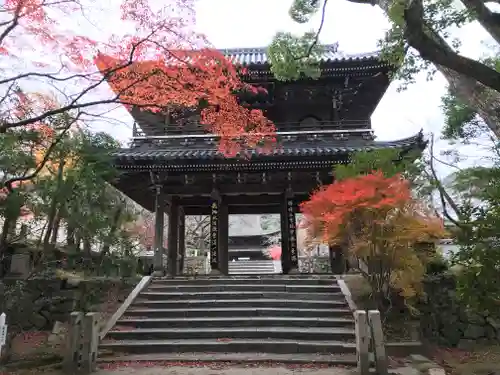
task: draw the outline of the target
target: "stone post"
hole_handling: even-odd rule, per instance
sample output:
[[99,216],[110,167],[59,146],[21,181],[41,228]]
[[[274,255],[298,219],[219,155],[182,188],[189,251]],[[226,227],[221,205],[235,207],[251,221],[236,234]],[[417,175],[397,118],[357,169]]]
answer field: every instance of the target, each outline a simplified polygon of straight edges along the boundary
[[84,343],[82,356],[83,360],[82,372],[86,374],[90,374],[96,370],[97,362],[97,357],[99,338],[99,331],[98,322],[99,314],[94,312],[85,314],[83,321],[83,337]]
[[99,336],[98,313],[89,313],[85,314],[81,312],[72,312],[70,315],[70,323],[68,332],[66,354],[64,359],[63,368],[64,372],[69,375],[80,374],[90,374],[96,370]]
[[72,312],[70,315],[69,327],[67,339],[67,346],[63,366],[64,372],[68,374],[74,374],[81,371],[83,360],[82,352],[83,346],[83,339],[82,335],[83,331],[82,327],[84,315],[82,312]]
[[368,313],[368,319],[370,328],[374,354],[375,354],[375,360],[376,370],[377,374],[382,375],[388,375],[388,364],[382,327],[380,311],[376,310],[370,310]]
[[357,363],[358,375],[368,375],[370,366],[369,359],[369,339],[368,332],[367,315],[365,311],[361,310],[357,310],[354,312],[355,324],[356,343]]

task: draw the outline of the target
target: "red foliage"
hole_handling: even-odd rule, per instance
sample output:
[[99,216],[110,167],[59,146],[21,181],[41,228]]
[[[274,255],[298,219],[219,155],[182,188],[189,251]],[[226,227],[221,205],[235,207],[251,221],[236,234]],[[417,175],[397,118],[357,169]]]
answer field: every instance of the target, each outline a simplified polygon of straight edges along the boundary
[[[37,78],[39,87],[41,82],[47,83],[47,90],[65,92],[67,87],[72,85],[77,87],[77,92],[67,96],[60,95],[66,101],[58,107],[64,111],[83,109],[105,103],[123,103],[129,109],[134,106],[142,110],[157,112],[173,109],[185,108],[201,110],[201,123],[205,125],[207,130],[221,137],[220,150],[231,155],[248,147],[269,147],[274,144],[275,127],[260,111],[246,108],[239,104],[234,93],[244,90],[257,94],[263,91],[243,83],[239,77],[242,72],[209,45],[203,35],[194,32],[194,0],[171,0],[160,3],[149,0],[121,0],[119,12],[108,9],[97,9],[106,3],[91,1],[84,5],[75,0],[63,1],[23,0],[6,0],[0,8],[5,20],[0,27],[0,56],[4,59],[11,59],[15,64],[4,61],[4,66],[22,65],[2,81],[6,86]],[[42,114],[33,115],[22,121],[9,121],[1,125],[5,129],[37,122],[40,118],[50,116],[51,111],[47,110]],[[106,80],[116,95],[106,99],[96,100],[95,91]],[[92,30],[92,26],[101,24],[104,13],[108,24],[116,25],[117,34],[108,35],[100,29]],[[70,23],[76,27],[67,29]],[[95,64],[100,71],[95,71]]]
[[235,66],[218,51],[211,49],[203,49],[195,51],[167,51],[165,55],[155,61],[146,61],[136,62],[128,66],[127,61],[120,61],[101,54],[96,59],[96,64],[104,74],[112,72],[108,80],[113,90],[129,108],[133,105],[145,110],[160,112],[171,107],[197,108],[202,101],[207,106],[201,110],[200,123],[206,125],[207,131],[221,136],[220,151],[232,156],[243,147],[269,147],[274,141],[274,125],[267,119],[260,110],[247,109],[239,104],[234,93],[244,89],[257,93],[257,89],[242,82],[239,77],[239,73]]
[[301,210],[305,218],[305,225],[314,230],[316,235],[322,235],[324,241],[327,242],[336,237],[343,223],[355,214],[358,209],[388,210],[405,205],[411,198],[410,184],[399,175],[392,177],[385,177],[381,171],[374,171],[373,173],[343,180],[321,188],[313,194],[309,201],[301,203]]
[[[152,249],[154,245],[155,229],[155,224],[153,219],[149,218],[141,217],[134,223],[128,226],[127,231],[131,236],[135,237],[142,246],[147,249],[150,248]],[[164,239],[163,246],[166,250],[168,243],[168,241],[165,228],[164,229]]]
[[282,251],[281,246],[277,245],[272,245],[268,250],[270,257],[274,260],[280,260],[281,258]]

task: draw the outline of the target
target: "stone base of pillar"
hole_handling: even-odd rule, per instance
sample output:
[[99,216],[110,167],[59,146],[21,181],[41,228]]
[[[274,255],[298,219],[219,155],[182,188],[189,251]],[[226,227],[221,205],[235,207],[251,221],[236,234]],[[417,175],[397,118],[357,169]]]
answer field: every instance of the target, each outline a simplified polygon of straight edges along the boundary
[[288,272],[288,274],[300,274],[299,269],[297,268],[291,268]]
[[209,275],[212,276],[220,276],[224,274],[218,269],[213,269],[211,270]]
[[164,276],[164,272],[160,270],[155,270],[157,271],[153,271],[152,276],[155,277],[162,277]]

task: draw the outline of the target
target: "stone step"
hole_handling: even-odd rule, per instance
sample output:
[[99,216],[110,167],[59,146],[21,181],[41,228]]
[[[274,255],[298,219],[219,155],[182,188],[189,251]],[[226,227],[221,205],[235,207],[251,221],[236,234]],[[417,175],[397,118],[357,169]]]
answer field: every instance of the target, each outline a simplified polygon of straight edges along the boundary
[[237,261],[231,262],[233,261],[228,262],[228,265],[231,266],[266,266],[273,263],[272,259],[267,261]]
[[160,353],[199,352],[210,353],[242,353],[249,352],[254,353],[259,352],[285,354],[294,353],[321,353],[325,354],[338,353],[355,353],[356,348],[355,343],[351,342],[335,341],[313,341],[266,339],[244,339],[233,340],[224,338],[224,333],[221,332],[220,338],[208,340],[191,339],[167,340],[134,340],[108,341],[104,340],[100,345],[100,349],[106,351],[110,350],[116,353],[135,353],[139,354]]
[[148,290],[148,291],[140,293],[139,298],[153,300],[174,300],[213,299],[254,299],[259,298],[280,299],[285,300],[289,299],[318,300],[324,300],[328,301],[336,299],[342,292],[334,293],[310,293],[288,292],[277,292],[255,291],[236,291],[192,292],[152,292]]
[[112,340],[181,340],[198,339],[200,340],[225,338],[234,340],[247,339],[279,339],[311,341],[353,341],[355,338],[355,333],[353,328],[341,327],[328,327],[314,328],[292,327],[225,327],[227,328],[217,327],[171,328],[137,328],[127,327],[127,329],[112,330],[107,333],[106,338]]
[[303,308],[333,308],[346,306],[346,302],[343,295],[329,300],[299,300],[257,299],[235,300],[228,300],[224,299],[216,300],[138,300],[134,301],[131,307],[136,308],[153,308],[157,309],[180,308],[203,308],[207,309],[229,307],[254,308],[277,307],[285,307],[290,309]]
[[353,317],[318,318],[314,317],[310,318],[304,317],[265,317],[228,317],[174,318],[157,318],[135,319],[122,319],[117,322],[117,326],[129,326],[139,328],[182,328],[205,327],[217,327],[221,328],[232,327],[302,327],[347,327],[354,328],[354,321]]
[[313,364],[333,366],[348,366],[355,367],[357,364],[357,359],[355,354],[319,354],[315,353],[309,354],[296,353],[288,354],[264,353],[206,353],[176,353],[135,355],[119,356],[111,355],[98,357],[98,362],[102,363],[111,362],[132,362],[136,363],[145,362],[151,363],[152,362],[166,363],[171,362],[201,362],[205,363],[210,362],[229,362],[233,364],[281,363],[292,364]]
[[270,265],[274,265],[272,261],[252,262],[247,262],[239,261],[237,262],[228,262],[228,266],[231,267],[265,267]]
[[242,272],[274,272],[274,265],[270,266],[254,267],[242,267],[244,266],[238,267],[229,267],[228,270],[231,274],[231,272],[235,273]]
[[238,275],[242,276],[244,275],[248,276],[257,275],[271,275],[275,273],[274,271],[229,271],[229,275],[231,276],[234,275]]
[[260,267],[229,267],[228,270],[231,274],[231,272],[235,273],[242,272],[274,272],[274,265],[270,266]]
[[287,308],[283,307],[275,308],[258,308],[240,307],[232,308],[228,307],[220,308],[189,308],[167,309],[154,309],[150,308],[146,309],[130,308],[125,312],[124,316],[129,317],[155,317],[159,318],[184,317],[279,317],[315,317],[319,318],[326,317],[352,317],[352,313],[350,309],[346,307],[314,309],[296,308]]
[[166,285],[209,285],[230,284],[234,283],[241,284],[250,284],[299,285],[330,285],[338,283],[336,279],[333,275],[309,275],[305,276],[301,275],[290,275],[274,274],[260,276],[256,275],[242,276],[206,276],[186,277],[180,276],[173,278],[155,278],[153,281],[153,285],[163,284]]
[[270,262],[266,263],[255,263],[247,262],[243,263],[235,262],[231,262],[227,264],[229,268],[265,268],[274,267],[274,263]]
[[244,266],[242,265],[249,266],[265,266],[270,264],[274,264],[272,260],[267,260],[265,261],[237,261],[231,262],[233,261],[228,262],[228,265],[231,266]]
[[209,285],[205,284],[197,285],[173,285],[152,283],[147,290],[150,292],[175,292],[188,293],[209,291],[213,292],[232,291],[249,291],[272,292],[287,292],[310,293],[333,293],[340,292],[340,288],[338,284],[324,285],[298,285],[276,284],[225,284]]

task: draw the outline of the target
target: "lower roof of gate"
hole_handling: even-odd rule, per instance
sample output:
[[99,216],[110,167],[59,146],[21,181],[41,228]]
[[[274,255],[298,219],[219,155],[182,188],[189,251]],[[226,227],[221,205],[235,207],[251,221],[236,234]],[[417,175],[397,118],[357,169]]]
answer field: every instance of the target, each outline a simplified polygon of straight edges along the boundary
[[271,150],[263,151],[256,149],[249,150],[242,154],[229,158],[219,151],[216,143],[211,140],[211,145],[199,138],[195,141],[187,140],[183,142],[170,143],[144,139],[134,147],[118,150],[113,154],[114,164],[120,169],[144,168],[146,166],[162,166],[166,169],[174,169],[188,165],[192,168],[209,163],[214,164],[235,164],[242,165],[256,161],[291,161],[303,158],[334,159],[343,159],[356,152],[386,149],[396,149],[407,150],[414,149],[423,150],[426,145],[422,131],[413,136],[395,141],[377,141],[367,136],[346,136],[341,134],[317,135],[297,136],[279,137],[277,146]]

